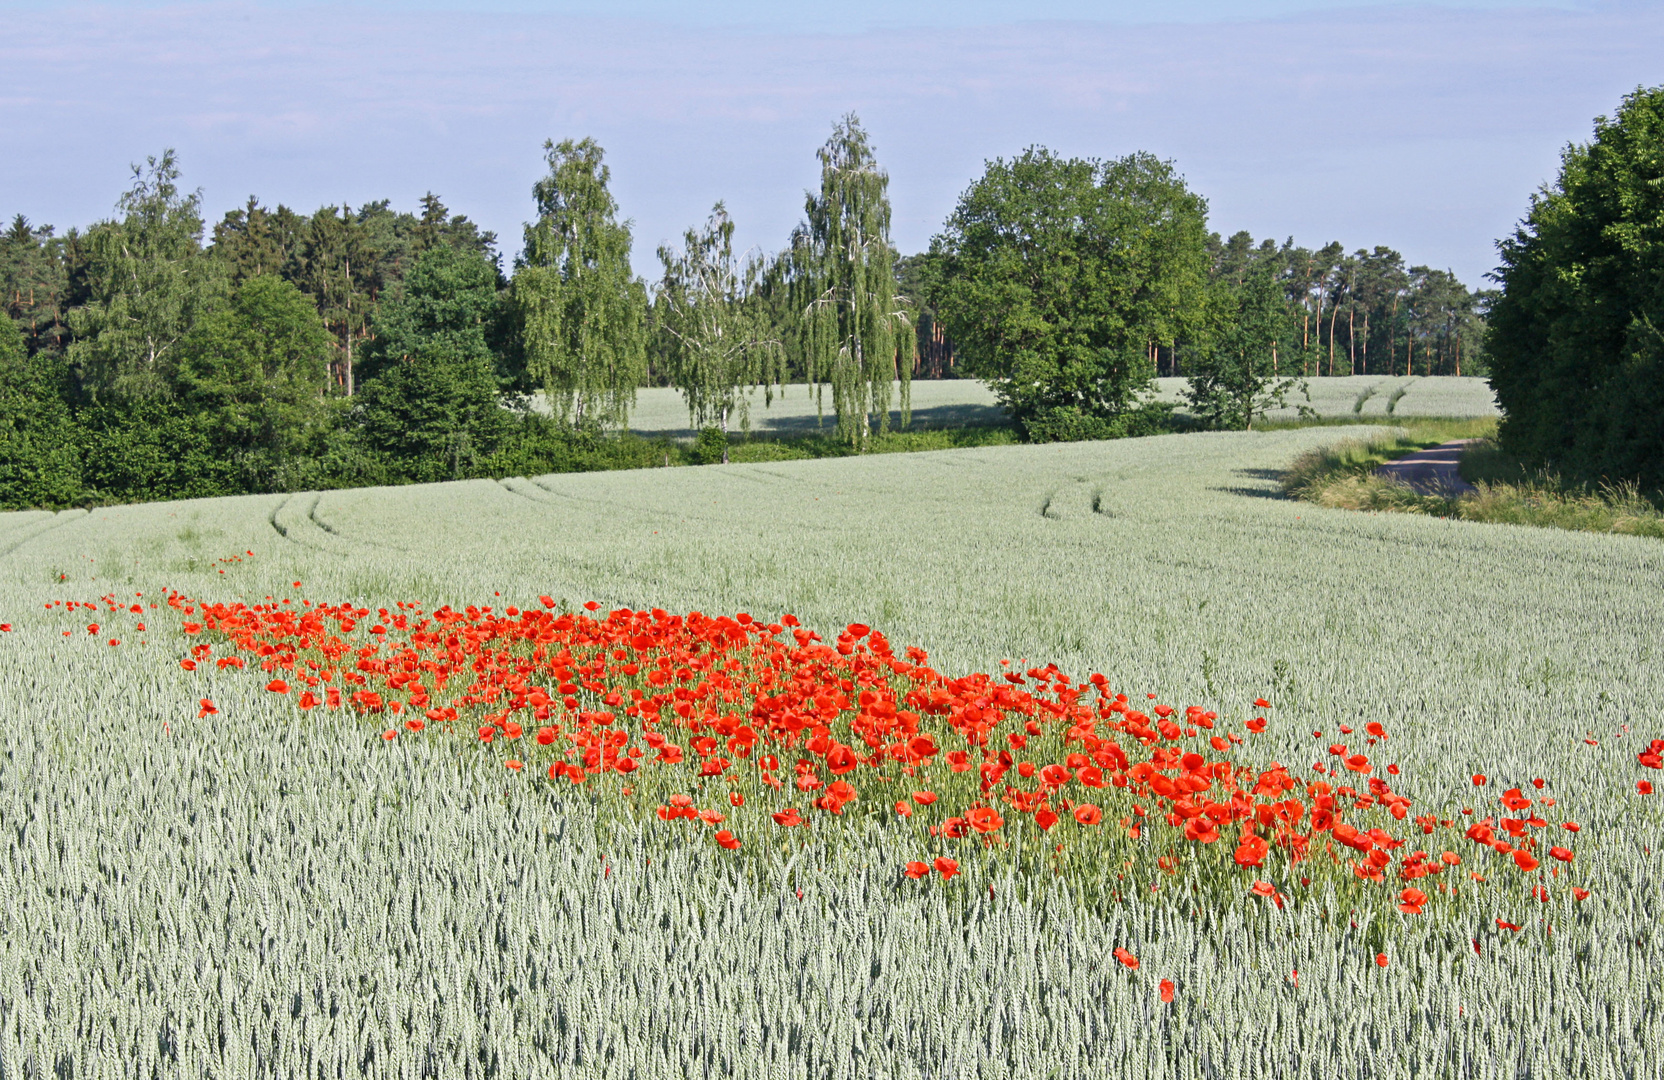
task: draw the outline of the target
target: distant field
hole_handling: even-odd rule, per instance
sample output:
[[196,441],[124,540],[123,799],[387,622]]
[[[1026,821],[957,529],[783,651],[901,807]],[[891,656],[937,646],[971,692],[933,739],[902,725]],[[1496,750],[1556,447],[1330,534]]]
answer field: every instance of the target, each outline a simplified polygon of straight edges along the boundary
[[[1467,417],[1497,415],[1493,393],[1482,378],[1359,376],[1310,379],[1311,407],[1324,417],[1388,417],[1389,403],[1394,416]],[[1004,423],[1005,417],[993,393],[976,380],[919,380],[912,383],[913,426],[936,428]],[[817,430],[817,410],[813,392],[804,385],[791,385],[769,405],[760,393],[751,395],[751,428],[758,435],[783,436],[808,433]],[[631,414],[630,429],[644,435],[686,438],[693,436],[682,394],[671,388],[650,388],[639,391],[637,407]],[[1182,378],[1157,379],[1157,400],[1181,402],[1186,380]],[[1296,407],[1271,413],[1271,419],[1294,419],[1299,414]],[[824,402],[825,426],[834,421],[829,392]],[[899,384],[891,424],[900,427]],[[1305,400],[1293,394],[1291,405],[1306,404]],[[1359,396],[1366,396],[1361,408],[1357,408]]]
[[[0,1076],[128,1076],[1063,1077],[1649,1077],[1664,1043],[1664,807],[1637,792],[1636,742],[1664,736],[1664,547],[1651,540],[1320,509],[1277,497],[1276,476],[1298,453],[1340,434],[1306,429],[520,479],[0,516],[0,708],[11,722],[0,729]],[[383,742],[378,719],[295,709],[255,672],[179,668],[188,643],[167,611],[94,617],[44,608],[51,601],[158,595],[167,586],[204,598],[355,600],[366,606],[561,603],[797,617],[827,637],[859,620],[960,674],[1018,658],[1241,719],[1256,695],[1275,699],[1271,728],[1245,751],[1305,772],[1340,725],[1386,724],[1402,791],[1447,816],[1536,778],[1583,827],[1572,872],[1593,891],[1581,905],[1553,878],[1549,902],[1531,899],[1517,873],[1480,884],[1462,876],[1490,853],[1472,853],[1425,916],[1302,898],[1281,914],[1255,896],[1203,903],[1177,878],[1164,898],[1089,899],[1069,879],[1017,878],[971,841],[960,878],[924,888],[899,876],[920,842],[876,800],[851,808],[843,826],[748,834],[746,870],[653,818],[606,826],[585,797],[504,772],[505,747],[423,736]],[[1471,383],[1417,380],[1428,411],[1482,408]],[[958,383],[915,387],[921,408],[987,408]],[[1131,972],[1111,955],[1125,944],[1143,963]],[[1179,986],[1171,1006],[1156,997],[1161,978]],[[1351,410],[1339,387],[1324,407]]]

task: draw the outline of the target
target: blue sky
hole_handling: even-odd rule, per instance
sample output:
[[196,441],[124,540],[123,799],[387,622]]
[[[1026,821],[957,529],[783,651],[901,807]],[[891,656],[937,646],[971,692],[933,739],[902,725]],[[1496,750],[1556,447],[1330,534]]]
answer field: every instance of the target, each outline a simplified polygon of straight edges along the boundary
[[1211,227],[1314,244],[1392,245],[1413,262],[1453,269],[1472,285],[1494,264],[1494,243],[1523,214],[1530,192],[1553,175],[1560,151],[1637,85],[1664,82],[1664,8],[1654,4],[1437,3],[1411,7],[1268,0],[1091,3],[1081,0],[808,3],[502,0],[471,6],[433,3],[63,4],[0,3],[7,33],[0,35],[0,211],[67,228],[109,215],[134,161],[172,145],[213,218],[253,195],[308,211],[322,203],[389,198],[407,208],[430,189],[517,248],[545,138],[592,135],[606,147],[622,212],[635,220],[637,272],[655,276],[654,250],[726,199],[742,243],[777,249],[802,213],[803,192],[818,179],[814,153],[839,114],[858,112],[890,174],[896,241],[904,252],[923,248],[986,160],[1040,143],[1067,155],[1110,157],[1145,149],[1172,160],[1210,204]]

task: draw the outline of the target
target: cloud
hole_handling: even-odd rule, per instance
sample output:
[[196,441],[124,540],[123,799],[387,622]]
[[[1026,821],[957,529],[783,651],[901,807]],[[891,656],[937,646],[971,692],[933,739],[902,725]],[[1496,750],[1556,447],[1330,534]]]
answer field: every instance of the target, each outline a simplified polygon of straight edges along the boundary
[[1038,142],[1065,154],[1110,157],[1142,148],[1173,159],[1211,203],[1213,227],[1317,243],[1392,244],[1413,261],[1451,267],[1472,283],[1493,263],[1493,242],[1522,214],[1529,192],[1552,175],[1560,148],[1653,72],[1664,47],[1664,13],[1652,11],[1361,9],[1232,23],[1128,26],[1073,22],[845,34],[748,32],[574,16],[210,7],[19,12],[0,51],[0,97],[13,149],[0,169],[0,209],[67,226],[107,214],[126,179],[126,164],[171,144],[216,216],[252,193],[301,208],[387,197],[408,208],[430,188],[516,246],[544,138],[593,134],[607,148],[619,202],[637,224],[637,271],[651,274],[651,251],[726,198],[744,242],[779,247],[818,176],[813,153],[839,114],[858,111],[891,175],[899,247],[922,248],[985,160]]

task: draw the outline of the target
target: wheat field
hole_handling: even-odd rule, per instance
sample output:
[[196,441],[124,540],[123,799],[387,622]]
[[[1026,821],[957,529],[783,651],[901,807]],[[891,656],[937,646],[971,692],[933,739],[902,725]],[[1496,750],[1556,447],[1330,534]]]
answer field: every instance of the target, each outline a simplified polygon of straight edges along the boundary
[[[1660,979],[1664,810],[1637,790],[1636,750],[1664,734],[1664,547],[1653,540],[1325,510],[1275,497],[1277,471],[1333,431],[1313,429],[547,477],[0,516],[0,656],[0,1077],[1536,1077],[1664,1076],[1664,979]],[[381,725],[347,712],[300,714],[243,671],[180,669],[186,643],[154,602],[168,588],[219,600],[298,596],[376,606],[556,602],[797,617],[825,634],[856,620],[928,651],[942,672],[991,671],[1005,658],[1104,673],[1117,689],[1236,714],[1261,693],[1280,706],[1254,754],[1307,767],[1316,730],[1381,721],[1393,731],[1405,791],[1448,814],[1474,804],[1473,771],[1514,786],[1538,776],[1583,827],[1577,859],[1592,896],[1536,901],[1517,883],[1470,889],[1425,918],[1314,896],[1280,912],[1250,898],[1205,904],[1178,894],[1111,902],[1078,880],[1023,877],[997,859],[968,859],[958,879],[924,888],[901,877],[896,823],[875,814],[758,848],[739,864],[602,799],[504,774],[501,756],[452,739],[381,739]],[[92,618],[46,605],[106,596],[143,611]],[[1143,961],[1135,972],[1112,958],[1124,946]],[[1157,978],[1178,986],[1171,1006],[1156,996]]]

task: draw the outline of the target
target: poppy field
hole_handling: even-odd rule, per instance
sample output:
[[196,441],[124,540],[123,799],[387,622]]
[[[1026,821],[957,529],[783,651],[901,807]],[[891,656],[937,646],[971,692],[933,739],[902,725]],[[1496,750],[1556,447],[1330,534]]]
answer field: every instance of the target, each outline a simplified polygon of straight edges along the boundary
[[0,518],[0,704],[8,716],[0,765],[0,1074],[100,1076],[1653,1076],[1660,1070],[1660,824],[1660,548],[1644,540],[1327,511],[1271,498],[1275,469],[1326,434],[1311,430],[576,476],[154,505]]

